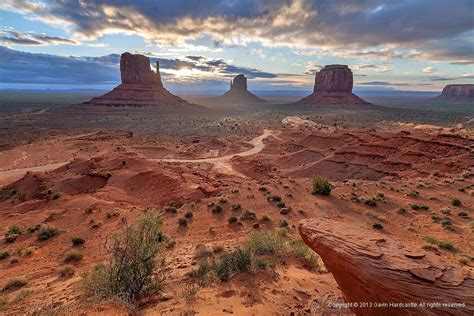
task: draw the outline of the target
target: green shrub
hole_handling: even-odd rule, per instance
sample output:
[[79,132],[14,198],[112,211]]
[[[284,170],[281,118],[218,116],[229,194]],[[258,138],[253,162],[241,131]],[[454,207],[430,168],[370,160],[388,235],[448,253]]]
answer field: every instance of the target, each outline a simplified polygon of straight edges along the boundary
[[73,237],[71,240],[71,241],[74,247],[75,246],[81,245],[85,243],[85,240],[80,237]]
[[187,222],[186,218],[180,218],[178,221],[179,226],[187,226],[188,222]]
[[169,206],[165,208],[165,211],[169,213],[176,214],[178,210],[177,209],[177,208],[173,206]]
[[452,224],[451,220],[443,220],[442,222],[441,220],[441,225],[444,227],[451,226]]
[[56,228],[51,226],[45,225],[46,226],[41,226],[37,233],[37,239],[41,241],[44,241],[59,234],[60,232],[60,230]]
[[184,217],[188,219],[192,218],[193,216],[193,212],[191,211],[189,211],[185,213]]
[[232,203],[231,208],[233,211],[237,211],[241,209],[241,205],[239,204],[233,204]]
[[224,204],[228,202],[227,198],[225,196],[221,196],[219,199],[219,203],[220,203]]
[[16,226],[11,226],[8,230],[5,235],[15,234],[19,235],[22,234],[23,230],[20,227]]
[[0,260],[2,260],[8,257],[9,256],[9,252],[7,251],[3,251],[5,252],[0,252]]
[[229,224],[233,224],[237,222],[238,220],[238,218],[234,216],[230,216],[232,217],[229,217],[228,222]]
[[280,196],[276,195],[270,195],[272,196],[268,196],[267,199],[267,200],[271,202],[274,201],[279,202],[283,199]]
[[461,201],[458,199],[453,199],[452,201],[452,205],[455,206],[459,206],[461,205]]
[[220,213],[224,210],[223,209],[220,205],[216,205],[214,206],[213,206],[211,210],[212,210],[213,213]]
[[6,292],[11,290],[15,290],[25,286],[29,283],[24,279],[15,279],[7,282],[2,288],[2,292]]
[[58,192],[53,195],[53,199],[55,200],[59,199],[62,195],[64,193],[60,192]]
[[419,196],[419,192],[417,191],[411,191],[407,193],[407,196],[414,198],[418,197]]
[[288,227],[288,222],[285,220],[280,220],[279,225],[279,227],[284,228]]
[[439,246],[441,248],[449,250],[453,250],[454,248],[454,247],[450,242],[446,242],[435,238],[431,236],[427,236],[425,239],[426,242]]
[[303,264],[313,271],[319,270],[320,266],[319,268],[318,256],[300,239],[296,240],[294,240],[290,242],[290,246],[293,254],[303,262]]
[[81,261],[83,258],[83,254],[79,252],[75,251],[69,251],[65,253],[63,262],[64,261],[66,263],[71,263]]
[[221,256],[215,263],[215,267],[214,267],[217,277],[222,281],[228,281],[232,273],[246,272],[250,271],[252,264],[252,255],[250,251],[241,249],[237,249],[230,253],[226,253]]
[[465,218],[469,217],[468,216],[468,213],[464,211],[462,211],[458,213],[458,216]]
[[255,220],[256,218],[256,213],[250,210],[246,210],[242,215],[240,218],[243,220]]
[[383,225],[380,223],[373,223],[372,226],[374,229],[383,229]]
[[369,200],[365,200],[364,204],[371,207],[375,207],[377,205],[376,201],[375,201],[371,199],[367,199]]
[[94,270],[87,274],[85,278],[85,289],[88,294],[105,298],[118,297],[129,302],[134,302],[143,295],[161,289],[164,276],[164,270],[165,264],[163,258],[155,259],[160,255],[166,244],[159,241],[157,237],[161,234],[162,224],[162,217],[158,214],[149,213],[139,217],[137,221],[122,232],[113,236],[112,245],[108,246],[109,260],[107,264],[96,266]]
[[256,231],[251,234],[247,239],[244,244],[244,249],[248,250],[253,253],[257,255],[283,255],[287,250],[287,245],[284,239],[280,236],[271,232],[261,231]]
[[284,208],[286,207],[280,209],[280,214],[285,215],[289,213],[290,212],[290,208]]
[[325,178],[320,176],[316,176],[313,180],[312,187],[312,194],[330,195],[331,191],[331,185],[328,179]]
[[277,202],[277,207],[282,208],[286,207],[286,204],[283,202],[279,202],[278,204]]

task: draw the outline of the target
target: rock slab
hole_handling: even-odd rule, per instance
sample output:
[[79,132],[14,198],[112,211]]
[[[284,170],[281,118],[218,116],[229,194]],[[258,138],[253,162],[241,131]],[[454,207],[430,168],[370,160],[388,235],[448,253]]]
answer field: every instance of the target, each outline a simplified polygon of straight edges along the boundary
[[[352,304],[351,311],[358,315],[474,315],[474,278],[472,268],[453,264],[442,257],[415,247],[411,247],[406,243],[383,234],[345,223],[323,219],[300,221],[299,232],[305,243],[319,255],[328,269],[333,275],[341,290],[346,301],[350,303],[358,303],[357,308]],[[420,306],[421,303],[432,304],[428,306]],[[445,304],[460,304],[457,306],[450,306]]]

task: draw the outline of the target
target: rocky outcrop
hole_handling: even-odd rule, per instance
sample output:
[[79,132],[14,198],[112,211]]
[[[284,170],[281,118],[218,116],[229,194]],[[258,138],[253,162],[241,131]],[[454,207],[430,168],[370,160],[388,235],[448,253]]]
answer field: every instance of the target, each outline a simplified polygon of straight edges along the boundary
[[474,84],[452,84],[444,87],[442,93],[435,99],[442,100],[458,102],[474,102]]
[[369,103],[352,93],[353,83],[353,75],[351,69],[346,65],[327,65],[316,74],[314,89],[312,94],[296,102],[295,104],[304,105],[341,105],[345,106],[352,105],[368,105]]
[[220,99],[220,101],[225,101],[235,103],[244,103],[253,104],[267,102],[248,91],[247,86],[247,78],[242,74],[238,74],[230,83],[230,88]]
[[[299,226],[299,232],[306,244],[319,254],[327,268],[333,275],[348,303],[352,303],[351,311],[359,315],[474,315],[474,303],[472,299],[474,291],[474,278],[472,268],[453,264],[443,257],[410,245],[385,234],[368,230],[357,226],[324,219],[317,220],[303,220]],[[420,303],[427,303],[423,307]]]
[[149,58],[143,55],[126,53],[121,54],[120,64],[120,68],[122,84],[116,87],[111,91],[99,97],[96,97],[84,104],[88,106],[110,106],[155,107],[161,111],[174,112],[202,110],[204,107],[190,103],[185,100],[174,95],[164,88],[159,69],[159,63],[156,64],[156,72],[151,70]]

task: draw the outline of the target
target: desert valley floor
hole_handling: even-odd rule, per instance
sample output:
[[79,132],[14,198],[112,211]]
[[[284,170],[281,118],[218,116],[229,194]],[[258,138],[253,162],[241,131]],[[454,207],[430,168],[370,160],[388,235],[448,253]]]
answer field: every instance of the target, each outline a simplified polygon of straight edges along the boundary
[[[0,262],[0,285],[17,278],[27,280],[26,286],[3,292],[0,313],[128,314],[131,310],[140,314],[205,315],[297,315],[329,313],[351,314],[344,306],[342,291],[318,255],[311,261],[295,252],[279,257],[270,268],[233,275],[227,282],[195,280],[199,262],[237,248],[255,231],[272,230],[291,244],[301,240],[298,228],[300,221],[309,219],[339,227],[349,227],[402,243],[408,252],[424,251],[472,277],[474,264],[473,226],[474,198],[474,135],[471,129],[447,124],[419,124],[377,121],[369,126],[363,123],[350,125],[340,121],[344,116],[279,114],[267,120],[257,117],[183,118],[149,122],[147,116],[129,119],[117,129],[113,118],[91,116],[83,120],[97,125],[97,130],[82,131],[66,118],[59,124],[48,116],[42,122],[55,122],[43,129],[35,125],[36,117],[44,114],[13,115],[3,121],[5,141],[0,152],[0,220],[3,235],[9,227],[18,226],[23,232],[12,242],[1,241],[0,252],[9,252]],[[97,302],[83,295],[82,284],[84,273],[106,258],[105,245],[113,232],[120,231],[140,215],[153,209],[163,212],[165,233],[171,241],[164,253],[166,277],[163,290],[142,300],[134,308],[116,301]],[[317,175],[328,177],[333,187],[329,196],[311,194],[312,178]],[[39,240],[34,227],[45,226],[56,228],[59,233],[46,240]],[[64,260],[71,251],[81,254],[79,260]],[[80,237],[85,243],[73,246],[70,239]],[[346,273],[362,273],[365,267],[361,266]],[[9,125],[24,126],[13,133]],[[368,111],[360,120],[371,119]]]

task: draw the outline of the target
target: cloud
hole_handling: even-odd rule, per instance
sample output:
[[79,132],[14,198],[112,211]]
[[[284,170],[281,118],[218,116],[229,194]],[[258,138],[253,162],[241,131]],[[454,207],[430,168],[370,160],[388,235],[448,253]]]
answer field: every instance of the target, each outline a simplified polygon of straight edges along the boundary
[[377,86],[399,86],[403,87],[410,86],[429,86],[433,84],[427,83],[394,83],[386,81],[370,81],[372,82],[368,82],[358,83],[358,85]]
[[464,74],[460,76],[432,76],[427,78],[428,80],[433,81],[448,81],[457,80],[470,79],[474,79],[474,75],[470,74]]
[[323,67],[316,62],[312,61],[311,61],[309,63],[308,61],[306,68],[304,72],[304,74],[314,75]]
[[422,71],[422,72],[427,73],[433,73],[437,71],[437,69],[433,67],[430,66],[430,67],[423,68]]
[[455,5],[446,0],[420,0],[414,1],[368,0],[348,2],[343,0],[246,0],[239,1],[219,0],[201,0],[198,5],[191,5],[185,0],[158,0],[154,1],[136,0],[93,0],[89,1],[67,0],[49,2],[18,0],[4,0],[0,8],[21,13],[56,25],[60,21],[72,28],[78,38],[96,39],[104,35],[113,33],[136,34],[144,37],[146,41],[156,44],[180,44],[210,35],[216,47],[242,45],[257,41],[266,46],[282,46],[313,49],[351,51],[355,54],[385,58],[411,58],[427,60],[443,60],[462,65],[474,63],[472,27],[472,0],[457,0]]
[[0,41],[6,45],[14,45],[37,46],[51,45],[68,44],[78,44],[76,41],[69,39],[41,34],[30,32],[20,32],[7,28],[0,28]]
[[362,64],[360,65],[351,65],[350,68],[354,71],[374,71],[378,73],[384,73],[392,71],[393,69],[387,66],[371,64]]
[[[46,54],[30,53],[11,49],[0,45],[0,83],[55,84],[75,84],[79,85],[104,84],[110,85],[119,83],[120,79],[119,67],[120,55],[116,54],[94,57],[87,57],[61,56]],[[241,73],[250,78],[274,78],[278,75],[255,69],[233,65],[222,59],[212,59],[202,56],[189,56],[183,59],[168,59],[151,56],[150,60],[153,66],[159,60],[163,78],[167,81],[179,84],[189,84],[193,82],[203,85],[206,81],[219,82],[227,82],[228,78]],[[176,72],[183,69],[188,69],[194,71],[195,75],[176,79]]]

